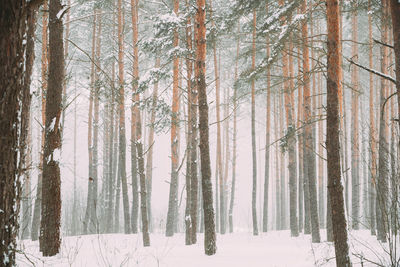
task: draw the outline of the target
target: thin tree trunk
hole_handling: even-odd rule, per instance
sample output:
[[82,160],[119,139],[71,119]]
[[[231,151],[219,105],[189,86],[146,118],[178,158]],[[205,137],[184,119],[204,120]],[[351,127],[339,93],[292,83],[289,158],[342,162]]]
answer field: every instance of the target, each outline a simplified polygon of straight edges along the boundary
[[[174,55],[173,64],[173,94],[171,122],[171,180],[170,185],[169,200],[166,231],[166,236],[173,236],[174,232],[174,227],[176,224],[177,217],[175,213],[177,212],[176,206],[178,201],[177,197],[178,189],[178,160],[179,156],[178,151],[178,139],[179,123],[178,119],[179,105],[179,59],[177,55]],[[174,29],[173,47],[177,48],[179,44],[178,33],[177,29]],[[174,0],[174,12],[176,16],[178,16],[179,8],[179,0]]]
[[[300,134],[298,136],[298,156],[299,162],[298,166],[299,166],[298,170],[299,180],[298,186],[299,190],[298,192],[299,212],[299,232],[303,232],[304,218],[304,176],[303,165],[304,167],[303,158],[303,131],[300,131]],[[298,100],[297,123],[297,128],[302,127],[303,117],[303,88],[300,81],[298,83]],[[298,59],[298,76],[300,76],[301,70],[301,61],[302,60]],[[299,57],[301,54],[301,50],[298,46],[298,51]]]
[[[319,226],[318,209],[316,184],[315,169],[315,160],[313,140],[312,127],[311,125],[312,121],[311,115],[312,115],[311,107],[310,84],[310,75],[308,42],[307,40],[308,36],[308,30],[307,21],[304,21],[302,25],[303,49],[303,53],[304,95],[304,101],[305,115],[304,120],[306,124],[305,131],[305,150],[304,159],[307,163],[307,170],[305,167],[304,171],[308,181],[309,197],[310,218],[311,222],[312,241],[315,243],[320,243],[320,237]],[[305,0],[302,3],[302,13],[305,13],[307,8],[307,4]]]
[[[228,215],[229,219],[229,232],[233,234],[233,211],[235,198],[236,184],[236,159],[237,151],[236,153],[237,145],[237,110],[238,106],[237,97],[237,89],[238,88],[234,87],[233,100],[233,138],[232,142],[233,147],[232,162],[232,176],[231,195]],[[237,42],[236,52],[235,65],[235,76],[234,78],[236,82],[238,78],[239,50],[240,52],[240,37],[238,37]],[[240,25],[238,22],[238,34],[240,31]]]
[[[352,64],[352,75],[351,79],[352,85],[352,111],[351,122],[352,126],[351,128],[352,132],[351,143],[351,163],[352,185],[352,226],[353,229],[358,230],[359,228],[359,218],[360,214],[359,210],[360,202],[360,186],[359,159],[360,155],[359,138],[359,109],[358,76],[358,67]],[[358,26],[357,11],[354,11],[352,15],[352,40],[355,42],[352,42],[352,58],[358,59],[358,47],[357,43],[358,37]],[[353,9],[356,8],[356,4],[353,4]]]
[[[377,146],[376,143],[375,114],[375,110],[374,97],[375,93],[373,73],[369,73],[369,102],[370,132],[369,136],[370,148],[370,161],[371,171],[368,173],[370,174],[368,195],[369,203],[369,225],[372,235],[376,235],[375,224],[375,201],[376,197],[375,195],[376,181],[377,169],[376,162],[377,164],[376,153]],[[372,4],[370,0],[368,2],[368,11],[369,39],[369,66],[372,70],[374,65],[373,58],[373,49],[372,20],[372,16],[371,12]]]
[[133,29],[132,39],[133,47],[133,57],[134,61],[133,66],[132,96],[131,113],[131,162],[132,184],[132,218],[131,225],[133,233],[138,233],[139,202],[138,177],[138,168],[137,141],[136,128],[138,121],[137,115],[139,102],[137,102],[138,98],[137,92],[139,79],[138,58],[139,55],[138,50],[138,0],[131,0],[132,27]]
[[[264,182],[264,187],[263,210],[263,224],[262,231],[267,233],[268,229],[268,211],[269,189],[270,155],[270,134],[271,128],[270,124],[271,118],[271,69],[268,64],[266,72],[267,83],[266,102],[266,122],[265,149]],[[266,40],[266,55],[268,59],[270,56],[270,42],[269,35],[267,35]],[[268,5],[270,1],[266,0],[266,13],[268,13]]]
[[[378,175],[376,201],[376,209],[378,240],[386,242],[389,222],[388,219],[389,214],[387,208],[388,198],[388,173],[389,169],[388,164],[388,155],[389,149],[387,137],[388,137],[388,128],[387,115],[389,111],[389,105],[383,106],[388,95],[388,84],[386,80],[382,78],[381,81],[380,104],[379,114],[380,118],[379,123],[379,140],[378,145],[379,149],[378,164]],[[381,37],[383,43],[388,43],[388,25],[385,19],[389,16],[388,11],[387,1],[383,1],[382,11],[383,11]],[[388,61],[388,48],[384,46],[381,46],[381,72],[387,75]]]
[[[90,96],[89,104],[88,125],[88,153],[89,159],[88,163],[89,165],[88,190],[87,203],[85,215],[83,223],[83,234],[92,233],[94,233],[94,223],[91,219],[91,211],[93,208],[92,204],[93,194],[93,147],[92,142],[93,142],[92,138],[93,130],[93,108],[95,84],[95,66],[94,61],[92,61],[91,66]],[[96,10],[94,10],[93,22],[92,37],[92,49],[91,56],[93,60],[95,57],[96,49],[96,23],[97,17]]]
[[201,168],[202,180],[202,187],[204,219],[205,229],[204,243],[205,255],[214,255],[216,252],[216,239],[214,215],[211,178],[210,155],[209,149],[208,106],[206,90],[206,81],[205,77],[206,71],[206,45],[205,4],[205,0],[197,0],[197,6],[195,27],[196,31],[196,59],[197,71],[196,75],[197,87],[199,95],[199,121],[200,143]]
[[119,74],[118,72],[119,80],[119,153],[118,158],[119,172],[118,172],[121,180],[124,215],[124,231],[127,235],[131,232],[130,225],[131,227],[129,205],[127,182],[126,171],[126,136],[125,121],[124,92],[125,94],[124,85],[124,42],[123,27],[124,23],[123,10],[122,12],[123,7],[122,0],[118,0],[118,56]]
[[[255,82],[254,77],[251,81],[251,126],[252,148],[252,175],[253,179],[252,186],[252,213],[253,231],[253,235],[258,235],[257,211],[256,205],[257,189],[257,168],[256,147],[255,124]],[[252,43],[252,70],[255,71],[256,51],[256,11],[254,8],[253,13],[253,20]]]
[[[48,12],[43,12],[42,17],[42,44],[41,67],[42,93],[41,101],[42,107],[42,123],[41,146],[38,181],[35,204],[33,214],[31,233],[31,239],[34,241],[38,240],[40,221],[41,212],[42,190],[43,164],[44,137],[45,113],[47,84],[48,54]],[[43,0],[43,9],[48,11],[48,0]]]
[[31,101],[32,97],[30,91],[32,70],[35,57],[34,46],[35,46],[34,42],[36,23],[37,10],[31,9],[27,16],[27,37],[25,67],[24,86],[22,94],[21,126],[20,133],[20,142],[19,146],[20,148],[19,175],[25,177],[23,178],[22,199],[22,214],[21,239],[27,239],[29,236],[29,228],[31,221],[32,212],[31,205],[31,175],[30,170],[32,162],[31,155],[32,150],[31,133]]

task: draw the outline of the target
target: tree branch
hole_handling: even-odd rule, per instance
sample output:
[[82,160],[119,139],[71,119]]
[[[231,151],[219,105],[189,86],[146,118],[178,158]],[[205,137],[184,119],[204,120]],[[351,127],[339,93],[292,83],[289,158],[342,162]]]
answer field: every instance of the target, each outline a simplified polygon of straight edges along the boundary
[[347,57],[347,61],[348,61],[352,64],[353,64],[365,70],[381,77],[392,82],[392,83],[396,84],[396,80],[392,77],[375,70],[368,68],[362,65],[355,62],[351,59],[348,59]]

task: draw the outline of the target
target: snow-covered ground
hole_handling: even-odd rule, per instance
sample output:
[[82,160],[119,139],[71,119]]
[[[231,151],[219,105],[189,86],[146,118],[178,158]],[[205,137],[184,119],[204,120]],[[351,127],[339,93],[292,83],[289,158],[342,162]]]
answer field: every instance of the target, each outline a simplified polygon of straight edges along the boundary
[[[292,267],[335,266],[334,255],[334,248],[332,243],[323,242],[319,244],[312,244],[310,236],[301,235],[297,238],[290,238],[290,231],[275,231],[257,236],[244,232],[217,236],[217,254],[213,256],[204,256],[203,245],[203,234],[198,235],[199,240],[196,245],[184,246],[184,234],[177,234],[169,239],[162,234],[151,234],[151,247],[143,248],[140,235],[109,234],[105,235],[92,235],[72,237],[63,237],[61,251],[56,257],[45,258],[40,255],[38,242],[33,242],[29,240],[19,243],[19,247],[25,253],[19,253],[17,257],[18,266],[105,266],[176,267],[241,267],[288,266]],[[352,254],[364,255],[369,260],[379,261],[378,257],[387,257],[381,245],[377,242],[375,237],[371,237],[368,231],[358,231],[350,233],[350,244]],[[376,266],[364,260],[362,264],[359,256],[352,255],[353,266]],[[322,240],[326,237],[325,231],[321,231]],[[380,262],[384,267],[388,265]]]

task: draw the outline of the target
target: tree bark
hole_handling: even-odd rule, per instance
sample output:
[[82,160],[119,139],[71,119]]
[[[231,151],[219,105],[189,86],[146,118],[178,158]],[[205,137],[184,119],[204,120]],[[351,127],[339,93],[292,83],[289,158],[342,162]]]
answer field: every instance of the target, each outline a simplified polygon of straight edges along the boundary
[[343,187],[341,183],[340,153],[339,128],[339,89],[340,78],[338,74],[340,66],[339,40],[339,5],[337,0],[327,0],[327,19],[328,41],[327,84],[327,138],[326,143],[327,147],[328,169],[328,187],[331,204],[331,213],[335,248],[336,260],[336,266],[341,267],[350,267],[349,248],[347,241],[347,228],[344,210]]
[[195,28],[197,32],[196,35],[196,62],[198,73],[196,73],[197,88],[199,95],[199,116],[200,148],[201,164],[202,184],[203,206],[205,230],[204,244],[205,254],[208,255],[214,255],[216,252],[216,239],[212,191],[210,157],[209,147],[208,108],[206,88],[206,81],[205,77],[206,71],[206,49],[205,0],[197,0],[197,6]]
[[2,137],[0,140],[0,211],[0,262],[6,267],[15,266],[15,260],[16,240],[18,229],[19,196],[21,189],[20,181],[18,177],[18,135],[19,127],[18,116],[20,95],[24,87],[24,57],[25,47],[23,43],[24,36],[26,32],[26,22],[27,4],[25,0],[21,0],[2,4],[0,11],[0,47],[1,51],[8,51],[0,53],[0,88],[0,103],[2,103],[0,111],[0,133]]
[[61,137],[60,118],[62,110],[62,105],[61,107],[64,75],[64,60],[63,37],[63,25],[62,18],[58,14],[62,8],[61,0],[50,0],[49,7],[49,47],[50,51],[49,64],[48,87],[46,98],[46,113],[45,136],[43,176],[42,201],[41,215],[42,215],[39,241],[40,245],[40,249],[43,253],[43,256],[53,256],[59,252],[61,241],[60,231],[61,217],[61,180],[59,164],[62,142]]

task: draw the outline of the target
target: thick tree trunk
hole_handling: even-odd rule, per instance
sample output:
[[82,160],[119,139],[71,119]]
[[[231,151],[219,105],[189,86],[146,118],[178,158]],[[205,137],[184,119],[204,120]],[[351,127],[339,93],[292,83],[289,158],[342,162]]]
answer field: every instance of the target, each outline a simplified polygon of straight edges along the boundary
[[[169,197],[169,201],[167,219],[166,232],[166,236],[173,236],[174,232],[174,227],[176,224],[177,216],[176,212],[177,212],[176,208],[178,200],[177,198],[178,190],[178,160],[179,156],[178,149],[178,139],[179,123],[178,119],[179,105],[179,59],[177,55],[174,55],[173,64],[173,93],[171,123],[171,177]],[[176,28],[174,30],[173,46],[177,48],[179,44],[178,32]],[[178,16],[179,8],[179,0],[174,0],[174,12],[176,16]]]
[[205,0],[197,0],[197,7],[195,27],[196,31],[196,63],[198,71],[196,74],[197,87],[199,95],[199,121],[200,143],[201,168],[202,180],[203,209],[204,215],[205,234],[204,241],[205,255],[214,255],[216,252],[216,239],[212,190],[211,177],[210,154],[209,148],[208,107],[206,88],[206,81],[205,77],[206,71],[206,45],[205,4]]
[[341,181],[340,154],[339,127],[340,122],[339,113],[339,88],[340,78],[338,74],[340,66],[339,40],[339,5],[337,0],[327,0],[327,7],[328,49],[327,76],[327,139],[326,143],[327,147],[328,167],[328,187],[331,204],[331,210],[336,260],[337,267],[350,267],[349,248],[347,241],[347,228],[344,209],[343,188]]
[[0,204],[0,241],[0,261],[4,267],[15,266],[15,260],[16,240],[18,229],[19,198],[21,189],[21,185],[18,176],[18,135],[19,127],[18,116],[20,95],[24,87],[24,49],[23,41],[26,31],[26,14],[30,12],[27,8],[27,3],[23,0],[7,3],[3,3],[0,12],[0,48],[2,52],[0,55],[0,88],[0,101],[2,104],[0,111],[0,133],[2,137],[0,140]]
[[43,253],[43,256],[53,256],[59,252],[61,241],[60,231],[61,215],[61,182],[59,162],[61,153],[61,132],[60,123],[62,108],[61,104],[62,100],[62,96],[64,75],[63,27],[62,17],[58,16],[58,14],[62,8],[60,0],[50,0],[49,7],[49,47],[50,51],[49,64],[48,89],[46,97],[46,113],[45,136],[43,176],[42,201],[41,215],[42,215],[39,240],[40,245],[40,249]]

